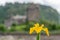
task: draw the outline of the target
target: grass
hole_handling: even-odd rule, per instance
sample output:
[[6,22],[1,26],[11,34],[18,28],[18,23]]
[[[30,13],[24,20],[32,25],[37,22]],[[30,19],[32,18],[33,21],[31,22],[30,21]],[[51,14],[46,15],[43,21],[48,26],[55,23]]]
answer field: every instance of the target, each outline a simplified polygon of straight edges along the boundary
[[18,31],[23,31],[24,28],[26,28],[26,25],[20,25],[18,26],[17,26],[14,28]]

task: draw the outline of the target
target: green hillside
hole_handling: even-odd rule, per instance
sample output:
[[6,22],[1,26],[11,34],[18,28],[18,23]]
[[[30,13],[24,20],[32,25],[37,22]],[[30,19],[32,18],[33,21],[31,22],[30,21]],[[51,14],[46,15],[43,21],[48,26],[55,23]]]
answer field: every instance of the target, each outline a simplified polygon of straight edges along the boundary
[[[4,20],[10,16],[11,14],[16,15],[17,14],[24,15],[26,12],[26,8],[31,4],[29,3],[25,4],[27,3],[19,3],[15,2],[17,3],[12,4],[14,3],[6,3],[3,7],[1,4],[0,9],[0,23],[4,23]],[[40,20],[44,20],[45,21],[46,20],[50,22],[57,23],[58,23],[58,17],[59,15],[57,11],[51,7],[50,6],[40,5]]]

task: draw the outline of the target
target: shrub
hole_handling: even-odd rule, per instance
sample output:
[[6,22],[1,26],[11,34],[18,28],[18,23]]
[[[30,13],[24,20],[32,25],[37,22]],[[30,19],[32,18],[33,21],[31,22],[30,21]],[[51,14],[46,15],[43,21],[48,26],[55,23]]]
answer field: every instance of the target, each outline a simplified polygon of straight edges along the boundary
[[57,25],[56,29],[57,27],[57,30],[60,30],[60,25]]
[[56,24],[48,24],[48,27],[50,31],[52,30],[56,30],[57,28],[56,29]]
[[29,31],[30,27],[34,27],[32,26],[36,23],[34,21],[30,21],[26,26],[27,27],[23,29],[26,31]]
[[16,23],[13,23],[12,26],[16,26]]
[[12,28],[8,31],[10,32],[14,32],[15,31],[15,27],[10,27]]
[[51,31],[52,30],[56,30],[57,29],[56,26],[57,24],[53,22],[51,22],[47,20],[40,20],[40,22],[38,23],[43,24]]
[[0,25],[0,32],[6,32],[7,31],[5,26],[1,24]]

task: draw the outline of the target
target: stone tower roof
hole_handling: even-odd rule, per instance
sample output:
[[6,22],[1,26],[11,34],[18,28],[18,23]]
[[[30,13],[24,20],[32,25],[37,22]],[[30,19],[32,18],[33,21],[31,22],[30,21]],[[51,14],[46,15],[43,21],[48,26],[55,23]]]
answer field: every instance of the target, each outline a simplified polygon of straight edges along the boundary
[[35,9],[39,9],[39,5],[37,4],[33,4],[33,3],[29,5],[27,9],[31,9],[31,10]]

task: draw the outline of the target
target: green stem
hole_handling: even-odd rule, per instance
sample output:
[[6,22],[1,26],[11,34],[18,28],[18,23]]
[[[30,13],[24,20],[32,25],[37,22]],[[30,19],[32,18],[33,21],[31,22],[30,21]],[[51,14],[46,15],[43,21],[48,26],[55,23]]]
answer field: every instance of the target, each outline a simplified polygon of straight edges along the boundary
[[40,40],[40,34],[37,34],[37,40]]

